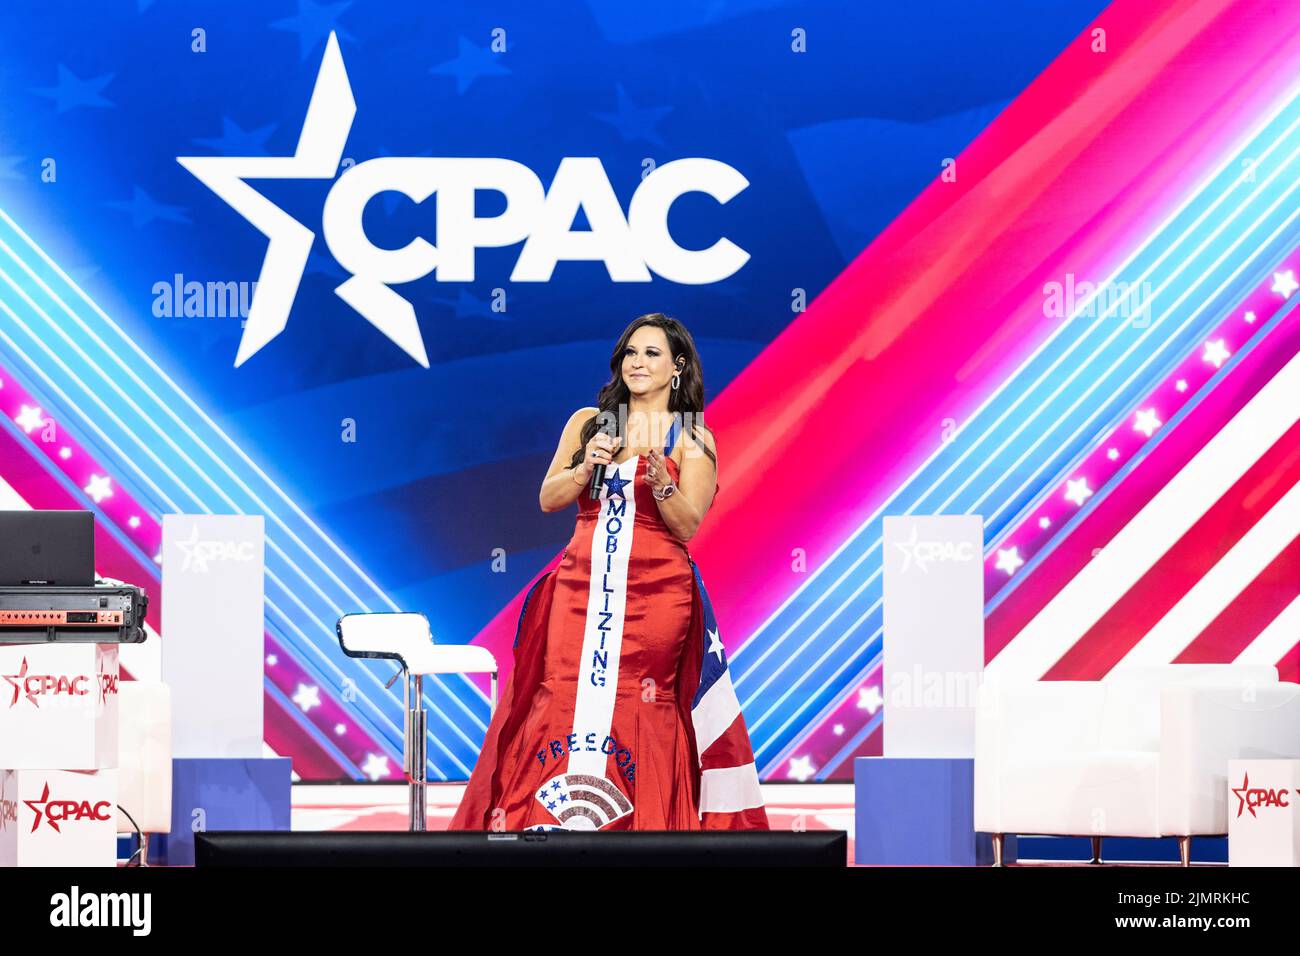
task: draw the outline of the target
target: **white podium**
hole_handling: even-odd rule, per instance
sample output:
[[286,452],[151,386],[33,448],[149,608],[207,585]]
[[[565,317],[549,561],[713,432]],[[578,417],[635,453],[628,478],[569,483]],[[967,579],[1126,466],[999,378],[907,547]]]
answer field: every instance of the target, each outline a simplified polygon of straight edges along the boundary
[[63,770],[24,770],[0,771],[0,866],[115,866],[117,833],[116,818],[117,770],[103,770],[82,772]]
[[49,643],[0,645],[0,866],[115,866],[118,739],[118,644]]
[[1227,805],[1229,825],[1229,866],[1300,866],[1300,811],[1297,789],[1300,785],[1300,760],[1274,759],[1229,760]]

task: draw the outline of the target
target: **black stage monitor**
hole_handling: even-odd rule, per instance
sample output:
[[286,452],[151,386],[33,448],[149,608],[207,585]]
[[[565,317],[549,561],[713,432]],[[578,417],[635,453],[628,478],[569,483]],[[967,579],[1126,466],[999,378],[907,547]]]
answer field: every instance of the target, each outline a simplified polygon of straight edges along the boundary
[[37,511],[0,511],[0,586],[49,585],[64,587],[88,587],[94,585],[94,531],[93,514],[88,511]]
[[641,867],[844,867],[847,862],[847,835],[845,831],[811,830],[807,831],[626,831],[602,832],[538,831],[513,832],[307,831],[209,831],[195,834],[195,863],[201,867],[542,867],[565,866]]

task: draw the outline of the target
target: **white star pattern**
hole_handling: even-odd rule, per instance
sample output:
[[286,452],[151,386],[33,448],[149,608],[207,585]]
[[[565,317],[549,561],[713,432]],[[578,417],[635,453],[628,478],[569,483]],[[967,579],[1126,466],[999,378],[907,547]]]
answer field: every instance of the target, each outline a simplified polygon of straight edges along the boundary
[[297,690],[292,698],[294,702],[305,713],[309,712],[312,707],[320,705],[319,688],[313,685],[311,686],[299,684]]
[[1244,320],[1248,323],[1254,323],[1256,320],[1256,314],[1252,311],[1247,311],[1244,316]]
[[269,654],[266,658],[266,663],[270,666],[274,666],[278,663],[278,659],[277,655],[273,654]]
[[45,422],[40,408],[28,406],[24,404],[21,408],[20,414],[14,418],[15,423],[22,427],[26,434],[30,434],[32,430],[41,426]]
[[1162,424],[1154,408],[1149,409],[1140,410],[1136,413],[1135,421],[1133,426],[1134,430],[1142,432],[1148,439]]
[[997,553],[997,558],[995,566],[997,570],[1005,571],[1009,576],[1013,574],[1017,568],[1023,565],[1025,561],[1018,555],[1018,547],[1014,546],[1007,549],[999,549]]
[[70,448],[66,446],[60,449],[59,455],[61,459],[66,460],[70,458],[72,454],[72,452]]
[[391,772],[388,766],[388,758],[382,755],[368,754],[366,760],[361,769],[364,774],[373,782],[385,777],[389,776]]
[[98,505],[106,498],[112,496],[111,480],[109,477],[96,474],[92,474],[87,485],[84,490]]
[[1067,479],[1067,490],[1064,495],[1065,499],[1076,505],[1081,506],[1085,500],[1093,494],[1092,490],[1088,488],[1086,478]]
[[336,735],[343,736],[346,732],[346,726],[341,723],[337,723],[334,728]]
[[1039,524],[1040,528],[1045,529],[1049,528],[1051,524],[1051,520],[1050,517],[1044,516],[1039,519]]
[[1178,379],[1175,386],[1177,391],[1181,393],[1186,391],[1188,387],[1188,382],[1184,379]]
[[1113,447],[1108,450],[1107,454],[1108,460],[1114,461],[1118,459],[1120,455],[1120,451],[1116,448]]
[[805,782],[814,775],[815,769],[812,765],[809,757],[805,756],[791,759],[787,776],[800,782]]
[[874,714],[879,707],[883,704],[883,699],[878,688],[873,685],[859,689],[857,705],[858,709],[866,709],[869,713]]
[[1300,287],[1300,285],[1295,278],[1293,270],[1288,270],[1278,273],[1274,273],[1273,277],[1274,281],[1270,291],[1280,294],[1285,300]]
[[720,640],[718,630],[714,629],[707,632],[710,639],[710,644],[707,652],[715,655],[720,663],[723,661],[724,648]]
[[844,732],[844,728],[843,724],[837,723],[832,728],[833,733],[837,736],[842,736]]
[[1230,356],[1230,352],[1226,349],[1223,338],[1210,342],[1206,342],[1204,346],[1205,351],[1202,357],[1203,361],[1211,363],[1217,368],[1221,368],[1224,362]]

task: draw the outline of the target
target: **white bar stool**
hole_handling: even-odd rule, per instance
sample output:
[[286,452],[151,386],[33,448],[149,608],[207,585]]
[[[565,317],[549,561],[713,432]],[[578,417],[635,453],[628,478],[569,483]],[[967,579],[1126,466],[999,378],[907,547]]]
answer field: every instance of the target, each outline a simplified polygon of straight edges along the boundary
[[404,770],[409,787],[409,818],[411,831],[425,831],[427,827],[427,714],[424,708],[422,680],[425,675],[453,673],[489,673],[491,677],[490,710],[494,713],[497,702],[497,663],[489,650],[477,645],[435,644],[426,615],[416,612],[347,613],[338,620],[336,630],[342,650],[350,657],[386,659],[397,661],[401,669],[386,686],[390,686],[399,677],[403,677],[406,715],[403,746]]

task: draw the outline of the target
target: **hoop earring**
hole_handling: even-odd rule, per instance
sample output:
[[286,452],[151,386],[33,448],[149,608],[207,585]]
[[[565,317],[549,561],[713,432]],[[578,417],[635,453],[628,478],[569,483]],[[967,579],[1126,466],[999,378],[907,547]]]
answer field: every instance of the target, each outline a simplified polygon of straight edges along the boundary
[[672,390],[678,390],[680,383],[680,372],[675,372],[672,378]]

